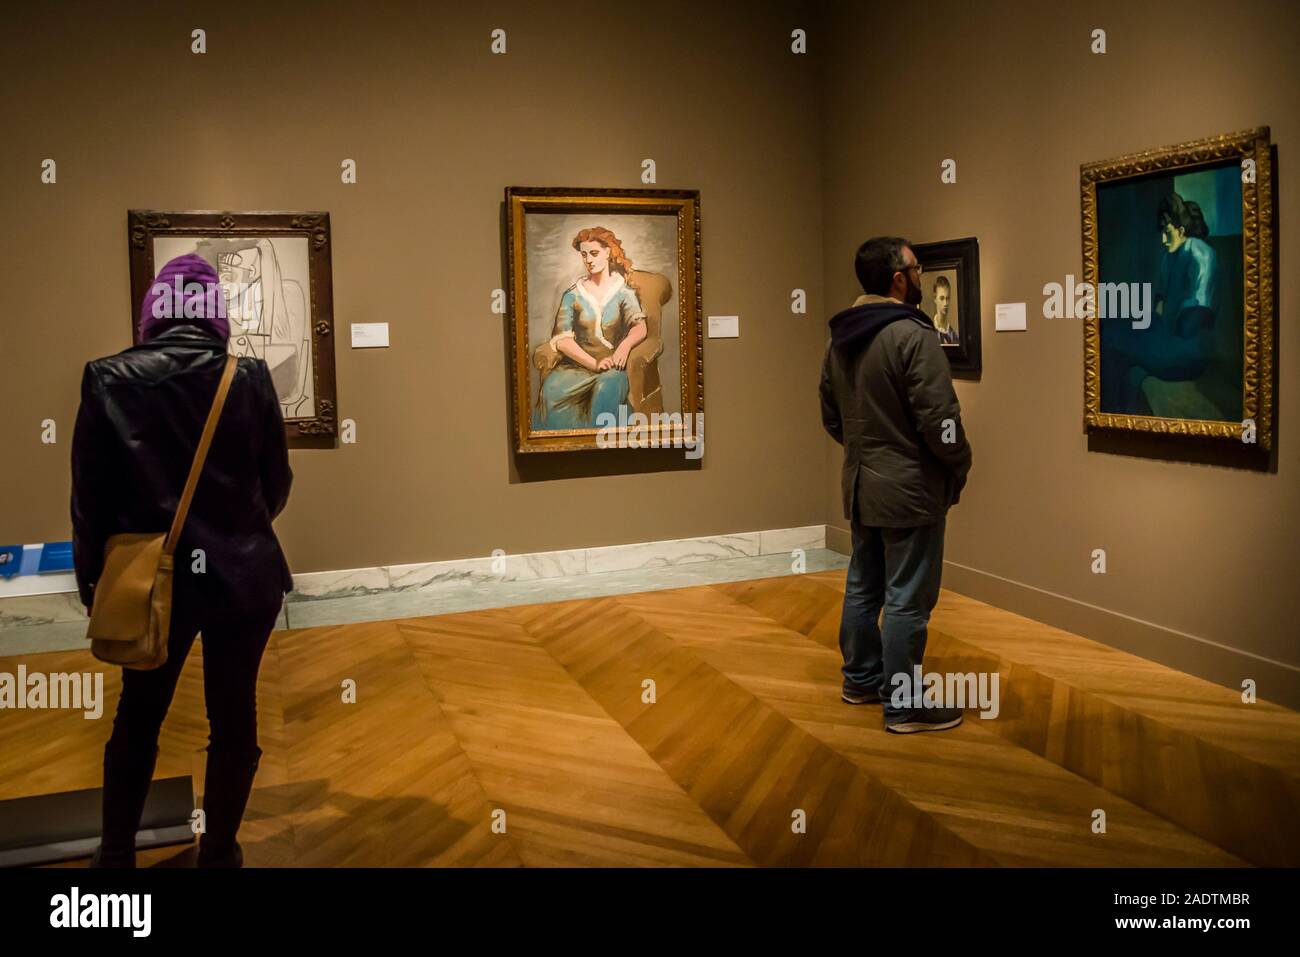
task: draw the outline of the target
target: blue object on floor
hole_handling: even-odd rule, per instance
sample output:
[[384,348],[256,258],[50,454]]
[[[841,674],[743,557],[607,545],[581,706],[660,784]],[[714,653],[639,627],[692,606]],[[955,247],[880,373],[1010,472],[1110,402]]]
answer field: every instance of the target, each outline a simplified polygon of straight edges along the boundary
[[10,546],[0,546],[0,578],[11,578],[17,576],[20,572],[21,560],[23,548],[20,544]]
[[73,571],[72,541],[66,542],[46,543],[42,549],[38,569],[39,573]]
[[42,545],[31,545],[27,546],[23,546],[20,567],[20,575],[33,575],[38,573],[39,569],[40,554],[42,549]]
[[74,570],[72,543],[68,541],[42,544],[0,546],[0,578],[12,578],[19,575],[36,575],[44,573],[60,573]]

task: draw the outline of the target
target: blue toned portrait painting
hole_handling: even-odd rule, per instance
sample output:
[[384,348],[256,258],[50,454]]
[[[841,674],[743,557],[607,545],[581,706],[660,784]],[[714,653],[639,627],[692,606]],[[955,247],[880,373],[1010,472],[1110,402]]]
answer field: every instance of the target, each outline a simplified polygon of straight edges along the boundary
[[[1212,166],[1164,172],[1097,185],[1098,295],[1100,350],[1100,412],[1113,414],[1227,422],[1240,421],[1243,401],[1243,342],[1242,189],[1240,164],[1232,161]],[[1107,294],[1117,288],[1123,295]]]

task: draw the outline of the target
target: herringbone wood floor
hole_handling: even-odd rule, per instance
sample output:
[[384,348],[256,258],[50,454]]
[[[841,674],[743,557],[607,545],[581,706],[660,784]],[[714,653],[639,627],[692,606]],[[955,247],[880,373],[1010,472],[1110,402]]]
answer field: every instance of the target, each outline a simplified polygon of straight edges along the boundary
[[[1220,866],[1300,863],[1300,714],[1265,703],[1242,704],[1239,694],[945,591],[932,623],[926,670],[997,671],[1003,703],[998,720],[982,721],[973,711],[956,731],[900,737],[883,732],[880,707],[841,704],[837,633],[843,571],[460,614],[284,632],[273,635],[259,681],[260,738],[265,754],[240,837],[248,865],[688,865],[1009,865]],[[12,711],[0,714],[0,798],[96,786],[112,709],[98,722],[69,711]],[[201,772],[204,738],[200,649],[196,645],[163,732],[157,777]],[[87,651],[0,659],[0,670],[80,671],[98,668]],[[142,853],[142,862],[185,863],[174,847]],[[356,681],[356,704],[341,700],[344,680]],[[105,672],[108,700],[116,701],[117,672]],[[1092,829],[1097,809],[1106,812],[1105,834]],[[645,701],[646,679],[655,684],[655,701]]]

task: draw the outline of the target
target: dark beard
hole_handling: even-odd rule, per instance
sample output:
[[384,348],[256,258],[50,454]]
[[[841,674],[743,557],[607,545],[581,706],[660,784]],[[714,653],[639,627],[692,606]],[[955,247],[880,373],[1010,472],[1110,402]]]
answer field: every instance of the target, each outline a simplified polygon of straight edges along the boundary
[[910,271],[906,275],[908,288],[905,294],[905,303],[914,306],[919,306],[922,300],[922,292],[919,284],[914,283]]

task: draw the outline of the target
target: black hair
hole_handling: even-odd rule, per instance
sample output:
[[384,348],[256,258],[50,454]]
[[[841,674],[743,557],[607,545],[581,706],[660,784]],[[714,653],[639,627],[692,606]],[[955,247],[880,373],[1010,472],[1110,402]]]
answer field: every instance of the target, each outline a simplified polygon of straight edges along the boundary
[[934,286],[936,292],[940,286],[951,291],[951,287],[950,282],[946,276],[941,275],[936,278]]
[[864,242],[857,251],[855,259],[855,271],[864,293],[885,296],[889,293],[895,273],[903,270],[905,266],[903,248],[910,245],[903,237],[873,237]]
[[1206,238],[1209,234],[1200,205],[1193,201],[1185,201],[1177,193],[1171,192],[1162,198],[1157,209],[1157,226],[1162,231],[1167,224],[1183,229],[1188,237]]

